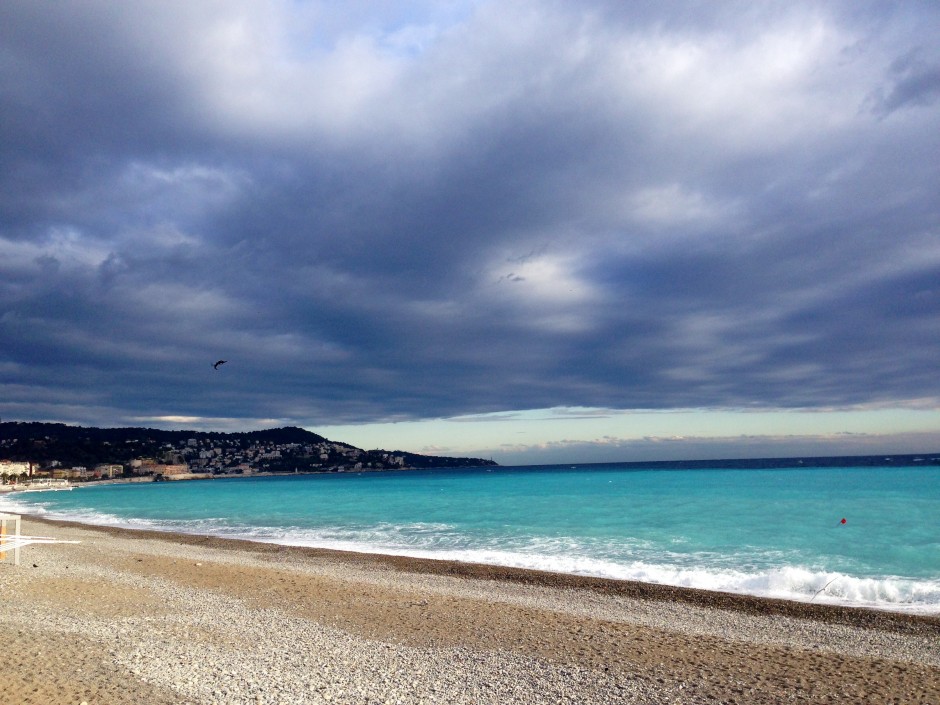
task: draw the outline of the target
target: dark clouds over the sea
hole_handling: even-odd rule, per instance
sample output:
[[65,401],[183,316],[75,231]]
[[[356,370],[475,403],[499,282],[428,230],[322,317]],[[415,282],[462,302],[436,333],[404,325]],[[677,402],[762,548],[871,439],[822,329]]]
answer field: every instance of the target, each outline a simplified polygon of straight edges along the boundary
[[189,426],[268,419],[308,425],[405,419],[560,406],[623,408],[936,405],[940,393],[940,71],[940,7],[934,3],[783,2],[758,4],[553,2],[417,4],[251,2],[11,2],[0,8],[0,417],[117,425],[165,417],[189,417]]

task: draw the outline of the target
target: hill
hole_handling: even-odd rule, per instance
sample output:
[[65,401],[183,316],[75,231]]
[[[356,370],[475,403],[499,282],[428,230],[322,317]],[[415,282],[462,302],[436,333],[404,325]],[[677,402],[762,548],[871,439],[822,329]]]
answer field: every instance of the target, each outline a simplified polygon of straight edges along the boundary
[[475,458],[428,456],[400,451],[364,450],[297,427],[287,427],[232,433],[189,431],[171,431],[139,427],[109,428],[84,427],[42,422],[2,422],[0,426],[0,460],[30,462],[40,467],[91,467],[102,464],[118,464],[127,467],[140,460],[187,466],[194,472],[225,473],[239,471],[289,472],[408,469],[413,468],[495,466],[494,461]]

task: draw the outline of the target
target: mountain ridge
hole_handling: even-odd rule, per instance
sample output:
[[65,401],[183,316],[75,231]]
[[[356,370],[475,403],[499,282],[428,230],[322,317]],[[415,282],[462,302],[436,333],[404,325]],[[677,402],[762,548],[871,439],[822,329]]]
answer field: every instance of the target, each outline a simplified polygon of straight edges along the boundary
[[[356,469],[384,470],[441,467],[497,466],[494,461],[478,458],[424,455],[397,450],[364,450],[347,443],[333,440],[299,427],[289,426],[251,431],[225,432],[155,429],[144,427],[122,427],[106,428],[47,422],[4,421],[0,425],[0,460],[64,465],[126,464],[144,457],[166,463],[185,463],[198,470],[207,467],[217,470],[234,467],[256,466],[251,469],[274,472],[347,470]],[[219,458],[231,458],[229,466],[215,461]]]

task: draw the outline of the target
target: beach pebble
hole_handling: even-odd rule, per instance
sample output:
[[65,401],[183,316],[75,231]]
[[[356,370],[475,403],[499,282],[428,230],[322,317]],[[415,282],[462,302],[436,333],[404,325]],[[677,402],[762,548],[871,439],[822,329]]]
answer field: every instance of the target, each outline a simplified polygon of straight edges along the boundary
[[[70,557],[71,578],[91,585],[114,606],[123,590],[136,602],[124,613],[98,609],[72,609],[65,601],[39,605],[12,595],[0,617],[0,630],[32,629],[40,621],[48,631],[94,641],[113,671],[175,695],[174,703],[241,705],[387,704],[512,705],[700,702],[675,682],[673,663],[656,661],[660,682],[625,676],[604,664],[591,668],[493,648],[415,646],[371,640],[274,607],[264,600],[241,600],[222,590],[190,587],[190,581],[132,574],[97,558],[81,562],[81,547],[47,547],[43,572],[25,573],[35,585],[64,571],[63,555]],[[402,586],[407,579],[422,598],[411,603],[433,604],[440,595],[505,603],[520,608],[652,629],[687,634],[690,646],[700,637],[725,637],[732,643],[775,643],[805,649],[808,643],[819,644],[819,652],[835,649],[938,665],[938,652],[918,654],[915,641],[885,634],[780,617],[759,616],[660,602],[640,602],[589,593],[575,593],[429,576],[404,576],[391,571],[370,576],[376,585]],[[115,537],[111,550],[147,557],[149,566],[176,560],[180,570],[201,581],[220,560],[263,569],[265,563],[247,552],[233,555],[162,541],[122,541]],[[755,702],[748,683],[733,683],[740,693],[728,694],[739,702]],[[415,608],[402,599],[398,604],[413,615]],[[312,569],[300,563],[291,568],[299,573]],[[705,671],[698,683],[716,679]]]

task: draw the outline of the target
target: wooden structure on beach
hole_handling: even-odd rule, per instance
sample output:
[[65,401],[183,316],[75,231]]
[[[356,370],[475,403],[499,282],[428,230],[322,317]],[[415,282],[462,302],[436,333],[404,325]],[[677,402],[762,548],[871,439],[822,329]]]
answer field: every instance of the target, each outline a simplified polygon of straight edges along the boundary
[[6,559],[6,554],[12,551],[14,565],[20,565],[20,548],[32,544],[73,543],[81,543],[75,540],[62,540],[51,537],[33,536],[24,536],[21,532],[21,519],[20,515],[0,513],[0,563]]
[[0,561],[6,560],[6,551],[12,549],[14,565],[19,565],[20,561],[21,533],[21,519],[20,515],[0,513]]

